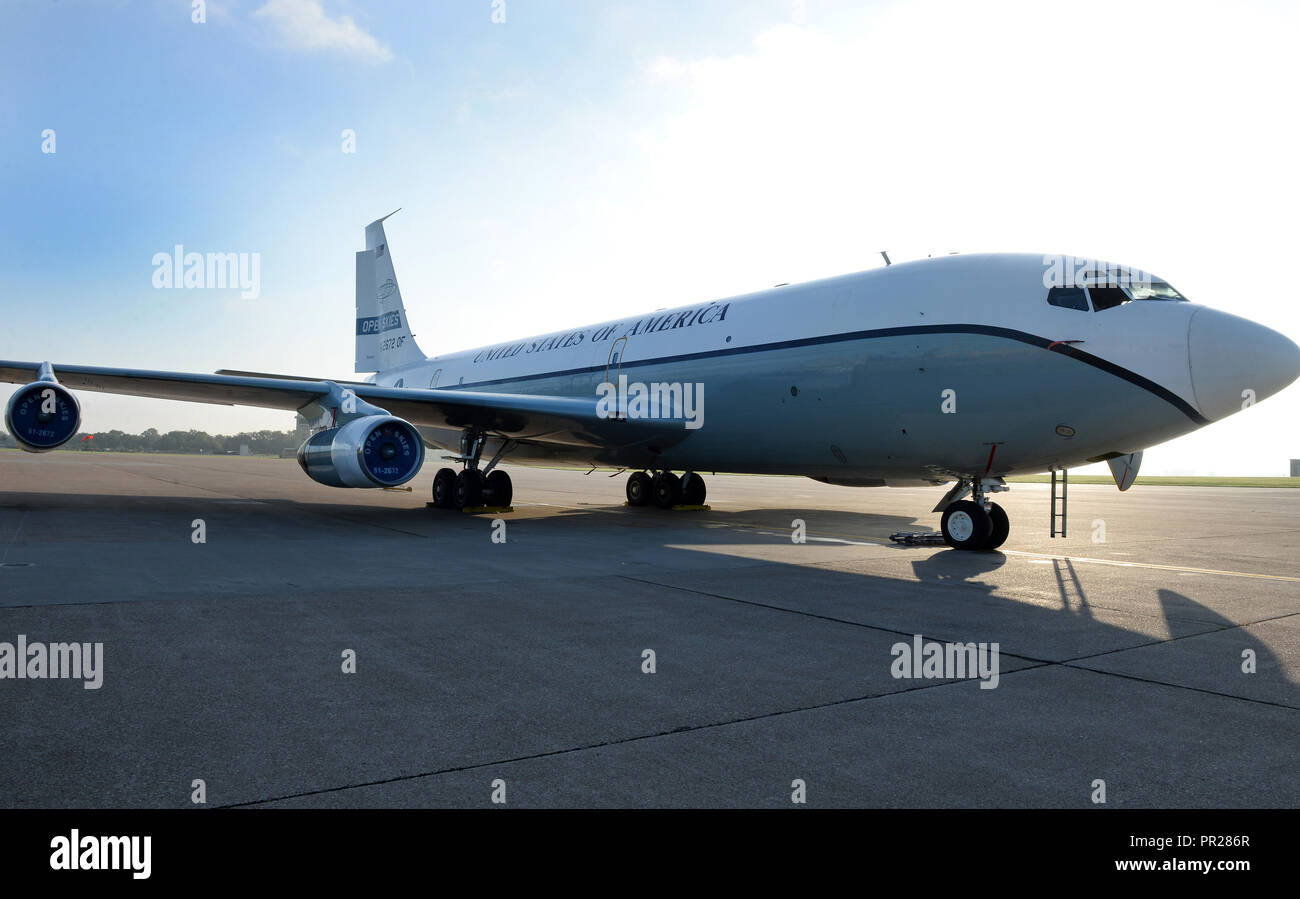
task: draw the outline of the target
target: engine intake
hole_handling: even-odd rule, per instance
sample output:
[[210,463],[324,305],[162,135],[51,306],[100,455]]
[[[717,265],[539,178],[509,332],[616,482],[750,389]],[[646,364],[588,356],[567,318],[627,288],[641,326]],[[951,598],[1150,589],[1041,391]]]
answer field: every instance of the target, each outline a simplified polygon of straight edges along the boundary
[[22,387],[11,396],[5,411],[5,425],[21,448],[29,452],[47,452],[64,444],[77,433],[80,423],[80,408],[76,398],[66,389],[53,380],[40,380]]
[[298,450],[297,459],[300,466],[308,476],[319,483],[336,487],[377,488],[398,486],[412,479],[419,472],[424,460],[424,446],[416,427],[401,419],[385,415],[373,415],[356,419],[342,426],[319,431],[311,435]]

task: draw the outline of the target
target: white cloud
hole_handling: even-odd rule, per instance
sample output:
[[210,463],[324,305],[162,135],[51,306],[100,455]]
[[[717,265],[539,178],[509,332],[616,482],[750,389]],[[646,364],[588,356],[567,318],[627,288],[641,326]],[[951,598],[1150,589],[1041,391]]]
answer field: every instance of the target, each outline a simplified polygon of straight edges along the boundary
[[360,27],[349,16],[329,17],[317,0],[270,0],[253,14],[254,18],[266,19],[275,26],[288,46],[300,51],[338,51],[372,63],[390,62],[394,57],[391,49]]
[[[1061,252],[1128,263],[1168,278],[1192,299],[1300,336],[1300,307],[1282,277],[1264,287],[1257,274],[1293,256],[1294,210],[1300,206],[1300,172],[1291,162],[1300,129],[1282,101],[1300,74],[1293,52],[1298,17],[1290,8],[1244,4],[1228,17],[1203,4],[1098,0],[1073,9],[1018,0],[990,0],[982,4],[935,1],[878,8],[854,25],[772,26],[742,52],[709,56],[664,55],[642,62],[640,90],[660,102],[661,115],[640,118],[638,128],[593,167],[591,191],[575,196],[573,222],[600,221],[602,231],[583,241],[587,279],[619,284],[614,315],[878,266],[883,248],[897,261],[953,251]],[[1284,474],[1300,410],[1300,383],[1248,413],[1151,451],[1146,473],[1175,470]],[[585,291],[570,277],[556,303]]]

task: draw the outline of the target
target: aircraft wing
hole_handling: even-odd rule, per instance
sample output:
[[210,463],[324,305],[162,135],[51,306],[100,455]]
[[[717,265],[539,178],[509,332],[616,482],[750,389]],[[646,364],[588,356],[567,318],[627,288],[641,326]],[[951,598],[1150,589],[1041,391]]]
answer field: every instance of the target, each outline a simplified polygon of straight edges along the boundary
[[[224,405],[242,405],[302,412],[310,418],[322,411],[317,403],[329,397],[336,384],[344,386],[360,398],[418,426],[460,429],[472,426],[491,434],[530,442],[599,447],[622,446],[654,440],[664,446],[676,443],[686,435],[680,420],[624,420],[598,417],[595,391],[590,399],[558,396],[491,393],[441,388],[421,389],[383,387],[365,383],[262,375],[185,373],[56,364],[52,367],[60,383],[70,389]],[[39,363],[0,360],[0,382],[27,383],[38,379]]]

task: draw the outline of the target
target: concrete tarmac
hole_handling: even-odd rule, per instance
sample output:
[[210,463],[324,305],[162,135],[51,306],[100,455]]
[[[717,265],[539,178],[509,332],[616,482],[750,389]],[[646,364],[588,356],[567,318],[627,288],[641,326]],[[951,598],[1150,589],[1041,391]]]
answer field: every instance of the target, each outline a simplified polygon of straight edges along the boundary
[[[945,489],[842,489],[800,478],[708,477],[708,513],[624,508],[624,476],[514,467],[515,511],[498,518],[426,509],[434,462],[405,491],[335,490],[309,482],[291,459],[55,452],[41,456],[0,450],[0,643],[103,643],[102,687],[87,690],[79,679],[0,679],[0,807],[193,807],[194,780],[203,780],[207,806],[490,807],[503,788],[507,806],[788,807],[801,780],[809,807],[1091,807],[1103,780],[1107,807],[1296,807],[1300,797],[1300,491],[1277,489],[1072,486],[1068,538],[1049,539],[1047,486],[1018,484],[999,496],[1013,527],[1002,553],[890,545],[890,532],[938,528],[932,509]],[[997,678],[897,677],[895,646],[921,641],[998,644]],[[355,653],[355,673],[343,672],[345,652]],[[797,519],[807,542],[791,542]]]

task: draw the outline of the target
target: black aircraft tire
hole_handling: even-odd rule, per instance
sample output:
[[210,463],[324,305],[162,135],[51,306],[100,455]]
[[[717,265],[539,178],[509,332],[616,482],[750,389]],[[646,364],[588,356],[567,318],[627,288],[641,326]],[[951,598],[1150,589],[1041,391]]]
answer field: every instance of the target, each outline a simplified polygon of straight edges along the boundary
[[989,511],[991,526],[990,536],[983,548],[990,551],[998,549],[1008,539],[1010,526],[1008,517],[1005,511],[996,503],[991,503]]
[[442,468],[436,474],[433,482],[432,493],[432,500],[435,507],[440,508],[454,508],[454,486],[456,478],[456,472],[450,468]]
[[662,508],[668,509],[681,503],[682,486],[679,478],[670,472],[665,471],[656,475],[653,482],[653,493],[656,504]]
[[941,529],[945,543],[955,549],[976,551],[984,549],[992,532],[992,523],[989,516],[979,504],[966,500],[951,503],[944,512],[941,521]]
[[707,486],[703,478],[695,472],[687,472],[681,478],[681,502],[686,505],[695,506],[704,505],[707,494]]
[[480,472],[476,470],[467,469],[460,472],[456,477],[454,488],[454,507],[459,509],[476,507],[482,504],[483,496],[484,480]]
[[652,479],[645,471],[639,471],[630,475],[626,484],[626,495],[629,506],[646,506],[652,499]]
[[485,484],[486,500],[489,505],[500,507],[505,507],[511,504],[513,496],[513,488],[511,479],[507,472],[495,468],[487,477]]

